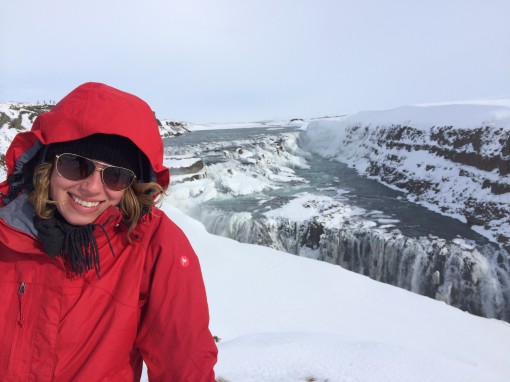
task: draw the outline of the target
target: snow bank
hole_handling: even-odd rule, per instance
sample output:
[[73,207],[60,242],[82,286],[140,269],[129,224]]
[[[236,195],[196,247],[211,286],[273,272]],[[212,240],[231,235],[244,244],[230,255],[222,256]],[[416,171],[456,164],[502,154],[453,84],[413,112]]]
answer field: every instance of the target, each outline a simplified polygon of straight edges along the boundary
[[358,124],[366,126],[402,125],[427,130],[434,126],[454,126],[460,129],[473,129],[482,126],[495,126],[510,129],[510,99],[500,99],[502,100],[472,102],[445,104],[432,104],[426,105],[404,106],[392,109],[384,110],[362,111],[355,114],[337,119],[340,123],[340,126],[346,127]]

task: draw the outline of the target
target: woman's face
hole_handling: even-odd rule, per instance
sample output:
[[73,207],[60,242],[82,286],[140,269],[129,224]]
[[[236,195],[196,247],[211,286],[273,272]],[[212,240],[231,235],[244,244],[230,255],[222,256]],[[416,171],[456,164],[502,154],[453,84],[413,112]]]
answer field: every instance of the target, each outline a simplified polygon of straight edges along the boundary
[[85,225],[93,222],[111,205],[115,206],[119,204],[125,191],[114,191],[106,188],[102,182],[100,171],[96,171],[88,178],[82,181],[74,181],[68,180],[58,174],[54,167],[50,180],[50,198],[56,202],[57,209],[67,222],[74,225]]

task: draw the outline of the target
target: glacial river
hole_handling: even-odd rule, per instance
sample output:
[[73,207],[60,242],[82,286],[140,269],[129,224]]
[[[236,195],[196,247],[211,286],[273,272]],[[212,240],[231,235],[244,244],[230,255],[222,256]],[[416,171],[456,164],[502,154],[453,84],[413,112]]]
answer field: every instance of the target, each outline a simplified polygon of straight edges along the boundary
[[[308,183],[292,182],[279,189],[235,198],[209,201],[206,205],[232,212],[250,212],[256,215],[260,211],[278,207],[289,201],[294,195],[305,192],[336,197],[338,190],[342,190],[342,203],[346,202],[369,211],[379,211],[378,216],[387,219],[407,237],[436,236],[450,241],[456,238],[462,238],[481,244],[488,244],[488,240],[470,229],[468,225],[456,219],[438,214],[407,200],[404,193],[390,188],[373,180],[358,175],[356,171],[341,163],[325,159],[312,154],[307,160],[310,169],[294,169],[297,176],[307,179]],[[197,147],[220,141],[241,142],[251,138],[256,141],[268,136],[275,136],[293,131],[299,134],[298,128],[285,128],[268,127],[264,128],[253,128],[197,131],[165,140],[165,146],[186,152],[186,146]],[[217,162],[222,157],[206,152],[202,158],[205,164]],[[268,204],[260,203],[261,199],[269,199]]]

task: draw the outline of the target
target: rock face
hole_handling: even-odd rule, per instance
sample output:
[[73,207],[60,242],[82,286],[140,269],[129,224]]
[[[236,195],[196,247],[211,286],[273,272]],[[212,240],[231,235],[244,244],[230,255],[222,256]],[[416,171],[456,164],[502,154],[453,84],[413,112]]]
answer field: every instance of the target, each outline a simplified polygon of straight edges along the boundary
[[12,140],[17,133],[28,130],[30,129],[35,119],[40,113],[48,111],[55,105],[51,104],[31,104],[9,103],[7,104],[0,104],[0,179],[4,179],[6,175],[4,164],[5,153]]
[[[416,126],[412,123],[365,123],[361,117],[348,122],[336,121],[329,124],[311,123],[308,127],[309,134],[303,135],[303,145],[313,152],[343,162],[356,169],[360,173],[406,192],[409,199],[437,212],[460,219],[491,240],[498,243],[510,253],[510,215],[509,211],[510,195],[510,129],[507,124],[483,123],[476,127],[451,126]],[[335,141],[334,129],[342,129],[342,138]]]
[[[390,126],[374,132],[366,131],[367,141],[387,152],[394,152],[382,161],[370,158],[370,164],[366,171],[368,175],[376,177],[385,182],[405,190],[416,197],[416,201],[423,201],[438,205],[442,212],[462,215],[468,224],[483,227],[488,230],[495,226],[510,227],[510,216],[507,202],[510,198],[510,179],[507,175],[510,171],[510,131],[487,126],[476,129],[457,129],[451,126],[445,127],[432,127],[428,133],[406,126]],[[449,163],[458,164],[456,180],[428,177],[421,178],[406,171],[401,165],[408,159],[407,154],[415,152],[423,156],[435,156],[435,163],[441,158],[447,167]],[[440,191],[446,183],[474,183],[479,190],[488,190],[494,198],[477,197],[477,193],[469,194],[455,194],[460,205],[450,206],[442,203]],[[510,231],[503,229],[495,238],[510,252]],[[425,173],[435,171],[437,166],[430,164],[425,168]],[[353,129],[350,139],[359,139],[358,133]]]
[[31,126],[37,116],[42,113],[50,110],[55,104],[18,104],[14,103],[9,105],[8,109],[3,109],[0,113],[0,128],[7,124],[9,128],[19,130],[25,130]]
[[188,123],[169,120],[161,120],[157,119],[158,126],[160,131],[161,138],[167,138],[184,134],[189,133],[188,127]]
[[183,175],[196,174],[204,168],[204,164],[201,158],[197,158],[192,160],[187,161],[186,164],[176,167],[175,162],[180,163],[177,161],[173,160],[169,166],[170,171],[173,176],[178,175]]

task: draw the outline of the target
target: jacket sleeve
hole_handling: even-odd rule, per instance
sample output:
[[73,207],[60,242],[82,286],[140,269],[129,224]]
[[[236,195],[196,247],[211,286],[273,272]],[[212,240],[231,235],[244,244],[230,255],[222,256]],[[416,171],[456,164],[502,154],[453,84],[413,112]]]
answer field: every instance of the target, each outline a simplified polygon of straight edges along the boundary
[[217,358],[217,349],[213,338],[209,330],[209,314],[204,284],[198,259],[186,236],[167,216],[163,214],[153,219],[161,219],[156,230],[150,237],[144,276],[146,287],[142,284],[142,290],[147,289],[145,304],[141,309],[141,314],[137,337],[135,344],[147,366],[150,382],[186,381],[201,382],[215,381],[213,368]]

